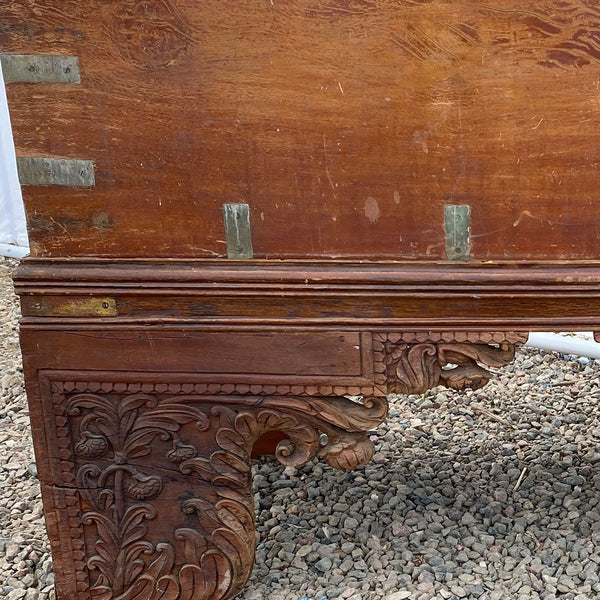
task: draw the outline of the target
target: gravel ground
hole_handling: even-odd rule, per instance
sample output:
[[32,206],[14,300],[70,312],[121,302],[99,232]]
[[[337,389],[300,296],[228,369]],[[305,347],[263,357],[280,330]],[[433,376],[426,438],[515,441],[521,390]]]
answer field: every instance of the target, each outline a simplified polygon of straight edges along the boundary
[[[600,596],[600,417],[596,407],[600,394],[600,362],[523,349],[513,365],[507,367],[482,391],[460,394],[439,388],[424,395],[392,398],[390,419],[373,434],[377,452],[371,464],[352,473],[343,474],[316,462],[299,469],[285,469],[266,457],[255,465],[257,525],[261,538],[257,548],[257,565],[241,600],[326,600],[337,598],[356,600],[508,599],[585,600]],[[16,263],[0,257],[0,448],[4,459],[0,463],[0,598],[35,600],[54,599],[53,577],[33,458],[17,340],[18,309],[9,276]]]

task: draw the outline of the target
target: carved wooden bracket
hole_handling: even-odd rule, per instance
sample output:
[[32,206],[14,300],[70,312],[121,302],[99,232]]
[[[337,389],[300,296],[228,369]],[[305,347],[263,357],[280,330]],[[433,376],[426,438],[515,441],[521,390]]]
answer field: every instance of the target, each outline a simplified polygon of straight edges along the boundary
[[420,333],[374,334],[374,349],[384,367],[380,369],[385,375],[387,393],[410,394],[420,394],[440,384],[455,390],[478,389],[485,385],[491,377],[491,373],[481,365],[493,367],[503,367],[514,359],[516,344],[527,342],[527,333],[476,333],[458,332],[456,333]]
[[300,466],[317,455],[336,468],[347,470],[369,461],[374,449],[365,432],[376,426],[387,416],[387,402],[382,398],[366,398],[362,404],[343,398],[266,397],[262,398],[217,397],[114,392],[118,385],[108,384],[109,393],[65,393],[61,383],[53,383],[62,480],[64,496],[78,496],[70,532],[60,532],[69,542],[83,572],[77,575],[77,592],[87,591],[97,600],[212,600],[230,598],[240,592],[253,567],[255,538],[250,456],[253,445],[264,433],[278,431],[288,436],[277,445],[276,456],[282,464]]
[[[299,466],[318,456],[337,469],[347,470],[368,462],[374,451],[366,432],[378,425],[387,415],[386,393],[419,393],[440,384],[457,389],[481,387],[491,375],[482,365],[500,367],[512,360],[516,344],[526,341],[526,333],[360,333],[360,353],[352,353],[352,374],[339,387],[318,373],[309,384],[305,378],[264,382],[250,374],[247,382],[231,382],[226,372],[209,384],[204,373],[191,373],[180,383],[173,372],[165,373],[165,381],[157,381],[149,370],[139,375],[112,370],[78,372],[80,378],[73,380],[73,371],[46,370],[40,376],[44,399],[36,417],[51,434],[44,441],[48,460],[40,471],[57,578],[58,597],[100,600],[228,600],[243,588],[254,563],[255,528],[250,459],[255,443],[271,433],[278,441],[274,454],[284,465]],[[336,395],[353,389],[368,394],[361,403]],[[175,343],[165,338],[163,348]]]

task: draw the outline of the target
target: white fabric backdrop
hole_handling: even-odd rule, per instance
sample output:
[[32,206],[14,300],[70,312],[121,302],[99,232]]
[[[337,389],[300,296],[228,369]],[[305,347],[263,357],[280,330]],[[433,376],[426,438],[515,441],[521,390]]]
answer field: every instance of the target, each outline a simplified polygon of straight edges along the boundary
[[29,246],[24,208],[17,173],[16,161],[6,95],[0,66],[0,255],[16,257],[22,257],[29,253]]

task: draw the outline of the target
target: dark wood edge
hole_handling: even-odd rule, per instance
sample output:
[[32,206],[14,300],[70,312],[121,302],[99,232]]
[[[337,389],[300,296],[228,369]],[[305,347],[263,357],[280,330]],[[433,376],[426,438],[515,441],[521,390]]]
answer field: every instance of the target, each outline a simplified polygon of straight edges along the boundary
[[572,289],[586,289],[600,285],[600,261],[584,263],[555,262],[535,263],[447,263],[312,261],[233,261],[215,260],[83,259],[47,259],[25,258],[15,272],[15,282],[20,292],[41,286],[67,288],[90,287],[133,288],[140,293],[146,293],[149,286],[154,293],[160,293],[161,288],[171,288],[210,291],[218,286],[222,289],[251,290],[273,289],[274,284],[280,289],[307,290],[325,292],[330,289],[336,293],[350,286],[349,290],[364,289],[400,291],[404,288],[430,290],[444,289],[457,290],[472,290],[474,286],[499,290],[511,286],[523,291],[556,286]]
[[52,259],[24,258],[16,271],[14,280],[21,288],[40,285],[76,286],[94,284],[99,286],[126,287],[149,284],[157,291],[162,287],[194,288],[228,284],[241,289],[247,284],[269,286],[280,285],[303,289],[318,289],[330,286],[389,286],[394,289],[409,285],[421,285],[429,289],[478,285],[485,286],[520,286],[567,285],[572,287],[600,285],[600,262],[497,262],[473,263],[423,262],[277,261],[181,260],[119,259]]
[[[27,259],[22,262],[15,276],[16,289],[22,300],[23,326],[53,327],[92,326],[98,323],[112,327],[185,327],[276,330],[298,328],[345,329],[369,331],[446,330],[509,331],[558,330],[600,330],[600,263],[584,264],[554,263],[506,263],[471,265],[397,263],[299,262],[256,261],[242,262],[221,261],[81,260]],[[114,314],[73,314],[72,306],[86,298],[108,298],[117,306]]]

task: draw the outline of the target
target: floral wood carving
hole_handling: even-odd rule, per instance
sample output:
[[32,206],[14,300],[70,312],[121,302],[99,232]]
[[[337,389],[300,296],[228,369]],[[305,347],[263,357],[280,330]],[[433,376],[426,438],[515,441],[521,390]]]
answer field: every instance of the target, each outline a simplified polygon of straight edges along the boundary
[[365,433],[384,419],[388,408],[384,398],[368,398],[361,404],[342,398],[273,397],[259,398],[219,397],[218,403],[199,396],[164,397],[146,394],[100,394],[82,393],[69,397],[65,412],[73,432],[74,469],[79,490],[87,551],[86,569],[92,598],[100,600],[210,600],[230,598],[240,591],[252,570],[255,538],[250,456],[253,444],[266,432],[279,431],[288,436],[277,447],[276,456],[285,465],[301,465],[318,455],[335,468],[350,469],[371,459],[373,448]]
[[389,393],[408,394],[420,394],[440,384],[455,390],[478,389],[484,386],[493,375],[481,365],[493,367],[503,367],[514,359],[516,342],[526,342],[527,334],[506,334],[506,338],[494,345],[485,343],[454,341],[462,337],[456,334],[443,336],[435,335],[436,342],[422,339],[411,338],[410,334],[391,334],[376,337],[376,342],[382,347],[387,387]]

